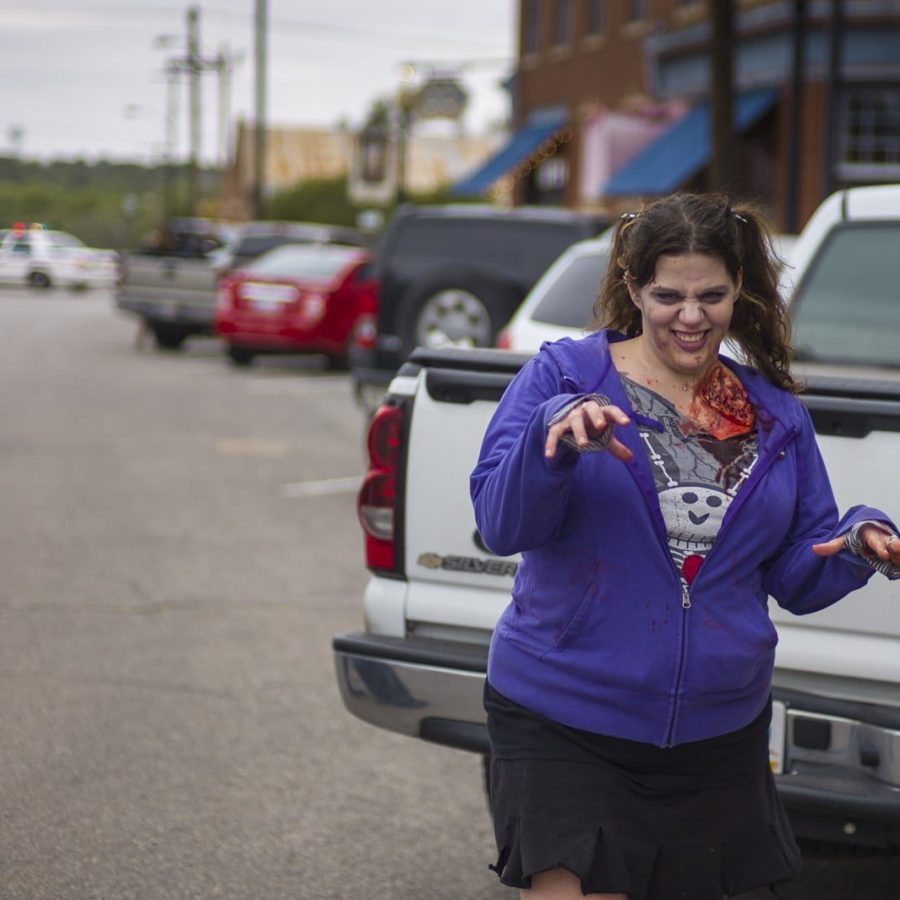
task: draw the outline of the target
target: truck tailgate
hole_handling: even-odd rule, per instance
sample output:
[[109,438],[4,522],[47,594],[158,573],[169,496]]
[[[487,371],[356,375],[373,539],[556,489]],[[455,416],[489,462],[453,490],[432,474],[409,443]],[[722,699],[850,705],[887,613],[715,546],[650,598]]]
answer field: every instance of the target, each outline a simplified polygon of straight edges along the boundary
[[[503,558],[492,555],[480,542],[469,493],[469,476],[476,463],[482,437],[503,387],[512,376],[487,372],[457,372],[432,368],[421,373],[411,425],[410,445],[417,449],[407,473],[406,545],[405,560],[409,583],[407,618],[409,629],[420,635],[454,638],[454,628],[484,631],[484,640],[508,601],[518,557]],[[442,629],[435,634],[428,630],[439,622]]]
[[184,259],[176,257],[145,256],[136,253],[128,261],[125,280],[117,292],[117,305],[127,308],[132,304],[147,304],[158,307],[160,318],[165,318],[169,310],[173,318],[177,306],[194,307],[212,312],[215,304],[217,275],[209,259]]

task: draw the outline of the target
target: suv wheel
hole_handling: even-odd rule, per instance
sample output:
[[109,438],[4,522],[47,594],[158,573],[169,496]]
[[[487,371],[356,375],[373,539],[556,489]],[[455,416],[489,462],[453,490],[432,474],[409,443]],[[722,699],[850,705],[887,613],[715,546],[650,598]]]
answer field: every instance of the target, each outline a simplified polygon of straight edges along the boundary
[[470,347],[484,347],[491,343],[492,330],[490,313],[479,297],[467,291],[451,288],[439,292],[428,298],[419,313],[415,326],[414,338],[417,345],[433,348],[445,346]]
[[462,274],[455,277],[432,278],[411,286],[399,312],[399,328],[407,353],[417,346],[433,348],[451,346],[464,348],[492,346],[498,332],[514,311],[515,301],[505,289],[478,276]]

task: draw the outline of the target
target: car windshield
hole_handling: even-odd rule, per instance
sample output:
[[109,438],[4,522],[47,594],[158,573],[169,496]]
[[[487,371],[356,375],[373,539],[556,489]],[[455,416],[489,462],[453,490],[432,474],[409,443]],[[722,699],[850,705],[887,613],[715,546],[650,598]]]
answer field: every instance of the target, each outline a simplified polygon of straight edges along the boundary
[[608,264],[608,251],[599,251],[588,255],[578,256],[560,274],[537,304],[531,318],[539,322],[571,328],[585,328],[589,326],[592,316],[592,307]]
[[900,366],[900,345],[896,339],[900,329],[900,305],[897,301],[895,256],[900,229],[896,223],[847,224],[834,231],[796,290],[791,307],[794,321],[794,342],[798,359],[861,365]]
[[359,251],[353,248],[317,247],[289,244],[270,251],[243,267],[243,271],[257,275],[326,281],[335,277],[338,273],[359,256]]

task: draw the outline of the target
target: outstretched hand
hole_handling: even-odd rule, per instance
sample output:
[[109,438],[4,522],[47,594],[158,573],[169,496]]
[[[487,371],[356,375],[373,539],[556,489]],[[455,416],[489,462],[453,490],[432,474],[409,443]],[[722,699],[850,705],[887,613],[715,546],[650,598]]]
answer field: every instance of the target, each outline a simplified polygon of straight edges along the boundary
[[[602,406],[592,399],[572,409],[563,419],[548,428],[545,449],[545,456],[550,459],[555,455],[560,439],[565,433],[571,433],[578,446],[587,446],[589,440],[596,439],[613,423],[624,426],[630,423],[628,416],[619,408],[613,405]],[[623,443],[613,436],[606,449],[619,460],[630,461],[634,455]]]
[[[894,565],[900,565],[900,539],[875,525],[867,524],[860,529],[859,537],[864,551],[880,560],[889,561]],[[838,554],[844,547],[846,537],[842,535],[829,541],[813,545],[812,549],[815,554],[821,557],[828,557]]]

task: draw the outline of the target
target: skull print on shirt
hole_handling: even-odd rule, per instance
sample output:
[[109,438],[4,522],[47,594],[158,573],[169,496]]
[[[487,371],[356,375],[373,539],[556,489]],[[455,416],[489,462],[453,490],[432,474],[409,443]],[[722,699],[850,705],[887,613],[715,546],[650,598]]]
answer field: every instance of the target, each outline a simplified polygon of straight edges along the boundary
[[682,418],[672,403],[658,394],[623,377],[626,392],[635,411],[639,413],[637,424],[653,471],[660,506],[667,533],[669,550],[675,566],[689,585],[716,539],[728,508],[737,492],[752,470],[758,458],[758,442],[755,432],[720,441],[705,433],[681,428]]

